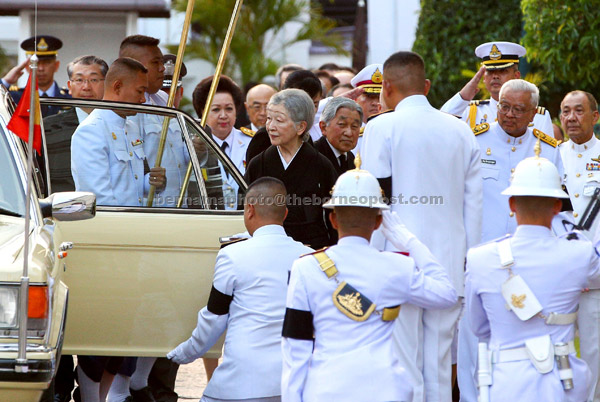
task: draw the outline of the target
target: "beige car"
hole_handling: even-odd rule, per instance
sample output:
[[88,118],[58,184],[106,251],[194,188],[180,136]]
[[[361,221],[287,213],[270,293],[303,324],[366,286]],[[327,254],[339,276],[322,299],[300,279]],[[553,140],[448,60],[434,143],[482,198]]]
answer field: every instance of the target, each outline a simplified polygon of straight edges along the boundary
[[[64,338],[64,328],[68,306],[69,290],[61,275],[68,267],[68,255],[71,245],[56,224],[61,220],[71,221],[92,218],[95,210],[95,196],[90,193],[57,193],[45,199],[39,199],[38,182],[29,182],[33,189],[31,203],[26,204],[26,159],[23,143],[5,128],[10,117],[8,95],[2,87],[0,93],[0,296],[0,401],[38,401],[54,375]],[[30,219],[27,256],[25,245],[25,222],[26,208],[29,208]],[[26,257],[28,261],[28,287],[21,286]],[[19,352],[19,328],[23,328],[22,356]],[[23,294],[27,302],[27,309],[21,308],[20,299]]]
[[[68,264],[55,273],[54,280],[63,283],[69,294],[63,353],[77,355],[144,356],[162,356],[189,336],[196,324],[198,311],[206,304],[211,287],[216,255],[223,239],[245,231],[242,211],[237,208],[237,200],[246,188],[242,175],[200,126],[185,113],[163,107],[68,99],[43,99],[42,103],[64,106],[65,112],[44,121],[48,158],[49,187],[41,190],[52,194],[55,186],[61,190],[74,190],[70,173],[70,138],[84,112],[94,108],[111,109],[128,109],[130,116],[144,132],[144,149],[149,165],[153,166],[163,127],[167,130],[165,152],[162,165],[167,169],[167,182],[172,186],[155,196],[152,207],[104,205],[99,194],[95,218],[87,221],[60,222],[56,229],[74,245],[68,253]],[[179,208],[177,204],[187,167],[191,163],[192,167],[187,189]],[[205,356],[214,357],[220,356],[221,346],[217,345]],[[57,312],[53,311],[52,320],[57,319]]]

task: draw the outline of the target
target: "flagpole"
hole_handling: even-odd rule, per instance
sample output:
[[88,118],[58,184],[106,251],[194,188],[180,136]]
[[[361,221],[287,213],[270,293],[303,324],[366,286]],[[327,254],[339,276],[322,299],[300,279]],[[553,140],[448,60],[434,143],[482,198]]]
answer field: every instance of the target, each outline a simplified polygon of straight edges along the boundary
[[35,53],[30,59],[30,66],[31,70],[30,77],[29,132],[29,136],[27,144],[27,171],[25,209],[23,261],[23,271],[20,284],[19,303],[19,323],[18,354],[15,367],[15,371],[24,373],[28,371],[26,351],[27,345],[28,296],[29,285],[28,266],[30,254],[29,251],[29,243],[30,221],[32,180],[33,166],[33,152],[34,130],[36,112],[37,78],[38,58]]

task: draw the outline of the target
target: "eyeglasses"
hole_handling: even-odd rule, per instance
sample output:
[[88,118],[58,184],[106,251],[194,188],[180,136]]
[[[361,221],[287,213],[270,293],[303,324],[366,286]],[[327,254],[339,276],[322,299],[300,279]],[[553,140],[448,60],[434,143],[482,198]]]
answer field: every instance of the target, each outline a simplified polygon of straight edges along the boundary
[[96,85],[103,81],[105,81],[105,79],[101,79],[95,78],[88,79],[76,78],[78,79],[70,80],[73,84],[79,85],[83,85],[85,83],[89,83],[93,85]]
[[266,111],[267,109],[267,104],[254,104],[250,105],[250,108],[256,112],[261,111]]
[[508,112],[512,110],[513,115],[516,117],[520,117],[525,113],[532,109],[530,109],[519,106],[512,106],[506,103],[498,103],[497,108],[498,108],[498,112],[504,115],[508,114]]

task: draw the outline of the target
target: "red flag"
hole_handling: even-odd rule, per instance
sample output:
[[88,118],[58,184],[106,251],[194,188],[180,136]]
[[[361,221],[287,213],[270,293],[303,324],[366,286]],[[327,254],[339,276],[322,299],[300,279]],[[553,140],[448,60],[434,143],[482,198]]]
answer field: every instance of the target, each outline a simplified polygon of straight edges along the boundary
[[[30,87],[31,75],[30,75],[14,114],[6,127],[26,142],[28,142],[29,136],[30,101],[31,91]],[[37,89],[37,81],[36,84],[36,89],[34,92],[34,107],[35,111],[34,116],[34,125],[33,148],[37,151],[38,155],[41,155],[41,149],[42,145],[40,119],[41,115],[40,110],[39,95]]]

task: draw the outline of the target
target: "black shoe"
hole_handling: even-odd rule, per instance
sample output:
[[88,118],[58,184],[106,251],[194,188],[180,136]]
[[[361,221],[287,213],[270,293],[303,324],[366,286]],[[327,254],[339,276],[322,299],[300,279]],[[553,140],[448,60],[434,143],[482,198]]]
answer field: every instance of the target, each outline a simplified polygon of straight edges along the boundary
[[156,402],[156,401],[151,391],[149,386],[147,386],[139,390],[134,390],[130,388],[130,392],[131,400],[134,402]]

